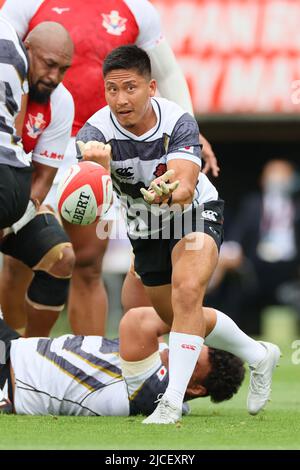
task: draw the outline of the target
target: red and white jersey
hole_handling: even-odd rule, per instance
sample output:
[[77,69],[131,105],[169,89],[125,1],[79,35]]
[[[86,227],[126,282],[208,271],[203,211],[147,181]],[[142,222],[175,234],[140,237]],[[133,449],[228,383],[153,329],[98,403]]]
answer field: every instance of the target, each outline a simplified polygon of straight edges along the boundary
[[76,135],[78,131],[95,112],[106,105],[104,94],[104,85],[102,77],[102,64],[107,54],[116,47],[126,44],[135,44],[147,50],[155,47],[162,37],[159,16],[155,9],[148,0],[25,0],[6,0],[2,10],[2,15],[8,19],[22,38],[38,24],[44,21],[55,21],[60,23],[69,31],[75,46],[75,53],[72,66],[65,75],[64,83],[73,96],[75,103],[75,116],[72,135]]
[[71,129],[74,116],[74,105],[72,97],[69,91],[61,84],[51,93],[49,101],[45,104],[42,104],[29,100],[23,128],[22,137],[23,146],[26,153],[32,152],[32,160],[45,165],[57,168],[60,167],[64,157],[64,153],[71,135]]

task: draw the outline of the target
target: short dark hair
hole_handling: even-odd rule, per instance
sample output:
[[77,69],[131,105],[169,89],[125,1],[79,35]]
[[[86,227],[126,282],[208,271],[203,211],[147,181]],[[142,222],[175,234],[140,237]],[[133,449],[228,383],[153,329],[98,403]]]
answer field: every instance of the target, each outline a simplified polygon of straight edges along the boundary
[[245,374],[245,370],[242,360],[231,353],[209,347],[209,360],[212,368],[211,371],[206,378],[203,383],[212,402],[217,403],[222,401],[231,399],[234,394],[238,391],[244,379]]
[[147,53],[142,49],[134,45],[125,45],[117,48],[111,51],[106,57],[103,64],[103,76],[105,77],[110,71],[119,69],[123,69],[127,70],[132,69],[137,70],[139,74],[150,79],[151,77],[151,64],[150,59]]

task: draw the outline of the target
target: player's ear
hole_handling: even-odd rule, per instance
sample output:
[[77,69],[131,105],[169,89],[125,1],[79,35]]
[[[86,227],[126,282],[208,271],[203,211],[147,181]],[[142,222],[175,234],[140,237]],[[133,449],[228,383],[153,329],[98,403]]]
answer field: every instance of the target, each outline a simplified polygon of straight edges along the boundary
[[29,40],[27,39],[25,39],[25,41],[23,43],[26,49],[26,50],[30,50],[31,49],[31,45]]
[[204,397],[208,395],[208,393],[206,387],[202,385],[198,384],[197,384],[190,387],[189,385],[186,391],[186,395],[190,398],[188,399],[192,399],[200,397]]
[[149,90],[150,92],[149,96],[151,97],[155,96],[157,88],[157,84],[155,79],[151,79],[149,83]]

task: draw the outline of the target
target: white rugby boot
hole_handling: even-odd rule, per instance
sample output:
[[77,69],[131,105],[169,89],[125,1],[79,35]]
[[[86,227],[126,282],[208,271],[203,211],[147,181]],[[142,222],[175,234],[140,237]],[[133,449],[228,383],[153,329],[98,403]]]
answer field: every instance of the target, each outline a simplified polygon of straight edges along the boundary
[[190,414],[191,413],[191,409],[189,404],[188,402],[184,402],[182,406],[182,415],[185,416]]
[[271,392],[272,375],[275,368],[278,364],[281,353],[279,347],[271,343],[260,341],[260,343],[266,348],[266,357],[254,366],[250,366],[250,381],[247,402],[247,406],[248,412],[252,415],[258,414],[265,406],[269,399]]
[[162,397],[159,401],[159,403],[157,407],[152,414],[142,421],[143,424],[174,424],[181,419],[182,414],[182,410],[172,405],[167,398]]

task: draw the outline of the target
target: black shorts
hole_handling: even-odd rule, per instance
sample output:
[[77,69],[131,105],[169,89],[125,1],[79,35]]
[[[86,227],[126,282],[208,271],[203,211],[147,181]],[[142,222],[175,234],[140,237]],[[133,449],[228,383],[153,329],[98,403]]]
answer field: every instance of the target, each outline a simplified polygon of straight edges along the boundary
[[[174,247],[180,239],[192,232],[198,232],[207,234],[213,238],[219,250],[223,240],[223,224],[224,200],[218,200],[205,203],[201,206],[194,209],[186,216],[188,223],[181,222],[181,224],[176,223],[176,219],[184,217],[181,214],[174,217],[171,224],[170,237],[167,239],[156,239],[146,238],[130,239],[135,257],[134,264],[135,270],[141,278],[144,285],[149,286],[157,286],[171,284],[172,269],[171,254]],[[178,226],[183,227],[178,237]],[[176,231],[176,237],[173,235]]]
[[0,244],[0,248],[3,253],[11,256],[21,261],[30,268],[33,268],[43,257],[50,249],[59,244],[70,241],[68,236],[56,218],[54,214],[48,213],[40,213],[26,225],[16,234],[11,234],[4,238]]
[[1,319],[0,320],[0,380],[0,389],[3,389],[4,385],[8,380],[8,395],[10,400],[12,401],[12,389],[10,373],[10,355],[11,341],[20,337],[18,333],[12,329]]
[[10,226],[21,218],[27,207],[30,197],[32,173],[33,169],[30,167],[18,168],[2,164],[0,164],[0,229],[2,229]]

